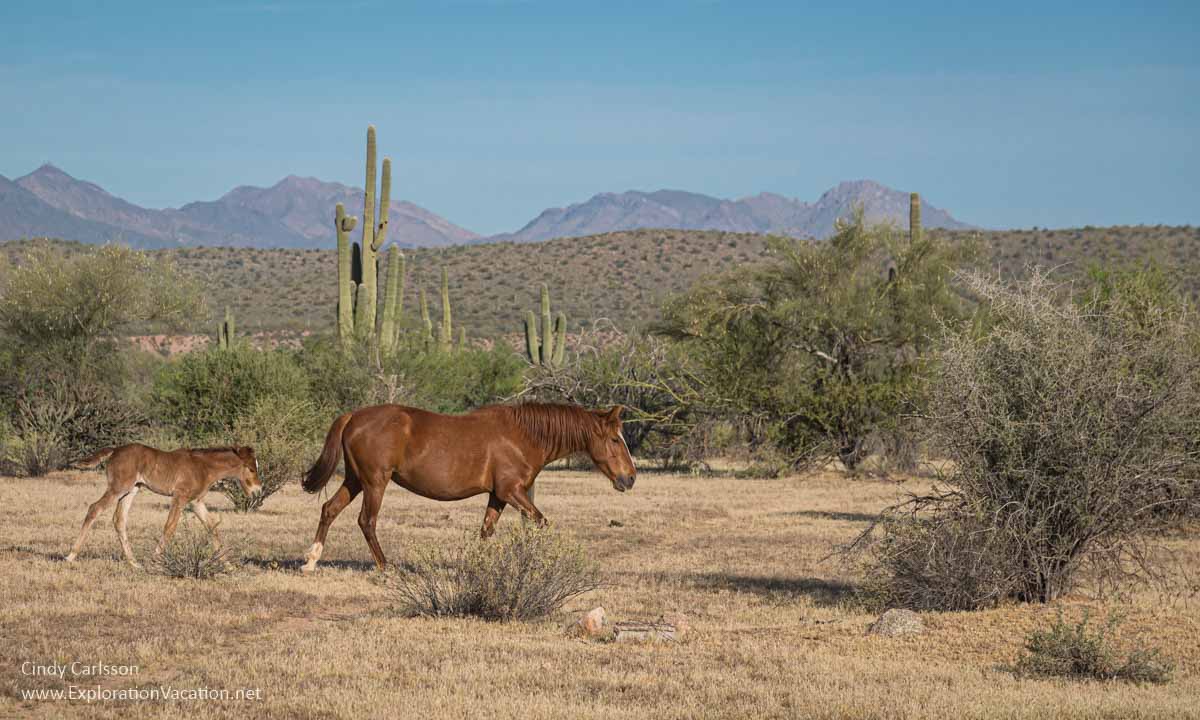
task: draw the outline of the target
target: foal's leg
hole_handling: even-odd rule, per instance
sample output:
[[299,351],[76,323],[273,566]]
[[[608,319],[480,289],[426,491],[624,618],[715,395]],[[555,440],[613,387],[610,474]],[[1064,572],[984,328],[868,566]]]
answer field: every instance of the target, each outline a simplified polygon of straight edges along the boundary
[[323,506],[319,523],[314,542],[306,556],[306,563],[302,568],[302,572],[310,572],[314,570],[321,556],[328,531],[331,524],[346,506],[361,492],[362,488],[360,481],[348,468],[343,484]]
[[163,532],[163,536],[155,551],[155,556],[161,556],[175,531],[177,525],[183,510],[188,501],[187,498],[181,495],[174,495],[173,500]]
[[384,555],[376,536],[376,525],[384,494],[387,488],[388,477],[381,473],[373,473],[365,484],[363,502],[358,522],[374,558],[378,570],[384,570],[386,563]]
[[494,492],[489,495],[487,508],[480,534],[480,538],[485,539],[491,537],[494,533],[495,525],[506,505],[504,501],[499,499]]
[[135,559],[128,539],[126,529],[128,514],[135,496],[139,489],[137,485],[121,498],[114,514],[114,525],[121,543],[123,553],[129,564],[135,568],[141,567]]
[[223,546],[217,529],[221,519],[212,514],[210,515],[206,506],[202,500],[194,500],[192,504],[193,511],[197,517],[205,526],[212,536],[215,545],[215,549],[219,549]]
[[80,534],[70,553],[64,558],[68,562],[74,562],[99,514],[116,501],[124,492],[114,488],[111,482],[104,495],[90,506],[82,526]]

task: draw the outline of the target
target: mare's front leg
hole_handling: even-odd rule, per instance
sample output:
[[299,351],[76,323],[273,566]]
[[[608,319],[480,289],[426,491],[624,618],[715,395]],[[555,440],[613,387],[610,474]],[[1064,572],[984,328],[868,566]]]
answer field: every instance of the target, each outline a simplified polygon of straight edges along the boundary
[[527,517],[543,527],[549,524],[542,512],[534,505],[528,494],[523,479],[513,479],[498,484],[494,492],[503,501],[516,507]]
[[177,525],[183,510],[188,500],[184,495],[174,495],[173,500],[163,532],[162,538],[154,553],[156,557],[161,556],[175,531]]

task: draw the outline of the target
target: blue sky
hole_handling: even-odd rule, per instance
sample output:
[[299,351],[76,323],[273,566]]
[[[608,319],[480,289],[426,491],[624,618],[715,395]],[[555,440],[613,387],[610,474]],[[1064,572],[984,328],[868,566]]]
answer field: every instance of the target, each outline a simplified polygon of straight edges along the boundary
[[172,2],[4,2],[0,4],[0,173],[12,179],[48,161],[138,204],[161,207],[217,197],[238,184],[268,185],[291,173],[361,185],[365,126],[377,125],[381,152],[394,158],[394,192],[478,233],[514,230],[546,207],[569,204],[603,191],[681,189],[734,198],[766,190],[811,200],[840,180],[867,178],[922,195],[966,221],[989,227],[1200,223],[1200,2],[1040,3],[826,3],[778,2],[528,2],[496,0],[429,2],[205,2],[203,8]]

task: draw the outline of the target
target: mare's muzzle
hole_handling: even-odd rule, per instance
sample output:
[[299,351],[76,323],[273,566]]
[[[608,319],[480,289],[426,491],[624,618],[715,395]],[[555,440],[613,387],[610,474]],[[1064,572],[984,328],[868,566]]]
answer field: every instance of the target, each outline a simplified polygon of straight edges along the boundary
[[631,475],[627,476],[615,476],[612,481],[614,487],[617,491],[622,492],[632,489],[635,481],[635,476]]

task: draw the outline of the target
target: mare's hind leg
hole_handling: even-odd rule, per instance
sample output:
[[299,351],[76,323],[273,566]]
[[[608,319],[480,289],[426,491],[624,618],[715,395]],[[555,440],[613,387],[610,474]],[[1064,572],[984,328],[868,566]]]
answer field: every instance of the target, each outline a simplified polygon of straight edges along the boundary
[[342,485],[323,506],[319,523],[314,542],[306,556],[306,562],[301,571],[307,573],[314,570],[321,556],[328,531],[331,524],[341,512],[361,491],[362,487],[360,481],[348,467],[346,475]]
[[138,491],[139,487],[135,486],[121,498],[114,514],[114,525],[121,543],[123,553],[129,564],[135,568],[141,567],[135,560],[127,535],[126,528],[129,510]]
[[495,530],[495,525],[506,505],[504,501],[499,499],[494,492],[489,495],[487,508],[480,534],[481,539],[486,539],[492,536]]
[[110,468],[105,472],[108,480],[108,489],[97,501],[90,506],[82,526],[80,534],[70,553],[64,558],[68,562],[74,562],[99,514],[129,491],[133,485],[129,482],[129,487],[125,487],[126,483],[116,483]]
[[377,518],[382,504],[382,500],[388,484],[388,477],[381,473],[373,473],[365,484],[363,502],[358,521],[359,525],[370,548],[378,570],[383,570],[386,565],[386,559],[377,539],[376,534]]

